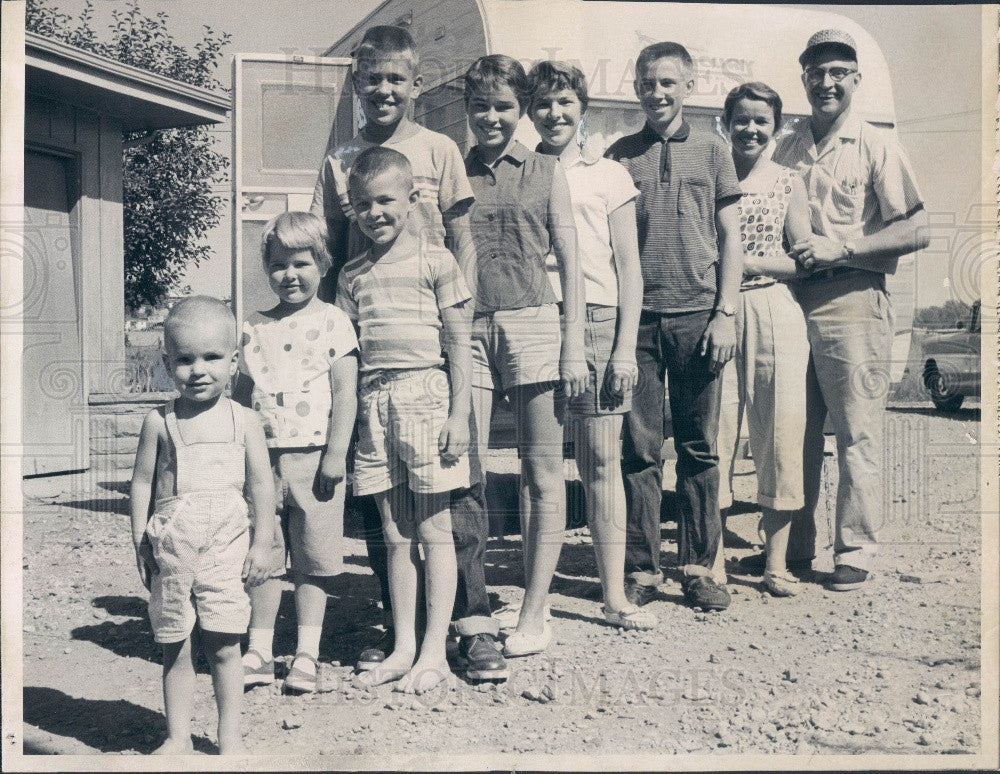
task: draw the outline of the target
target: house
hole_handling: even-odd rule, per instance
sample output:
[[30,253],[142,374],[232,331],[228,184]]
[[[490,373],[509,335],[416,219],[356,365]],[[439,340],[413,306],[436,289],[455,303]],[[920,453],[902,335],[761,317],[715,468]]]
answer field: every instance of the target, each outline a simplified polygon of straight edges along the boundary
[[124,346],[123,151],[126,133],[224,122],[230,106],[230,97],[185,84],[29,32],[25,34],[24,174],[23,301],[18,309],[3,308],[5,322],[23,322],[22,428],[24,476],[84,469],[90,464],[90,404],[96,395],[121,393],[127,371]]

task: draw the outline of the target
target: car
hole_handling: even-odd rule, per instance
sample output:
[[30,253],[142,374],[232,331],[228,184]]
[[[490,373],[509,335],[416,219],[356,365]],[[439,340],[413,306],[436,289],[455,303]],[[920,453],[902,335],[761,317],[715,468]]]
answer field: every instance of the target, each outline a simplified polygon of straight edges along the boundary
[[955,330],[928,332],[923,342],[924,369],[923,382],[935,407],[942,411],[955,412],[962,404],[966,396],[979,397],[981,373],[980,365],[981,337],[980,302],[973,303],[969,322],[959,320]]

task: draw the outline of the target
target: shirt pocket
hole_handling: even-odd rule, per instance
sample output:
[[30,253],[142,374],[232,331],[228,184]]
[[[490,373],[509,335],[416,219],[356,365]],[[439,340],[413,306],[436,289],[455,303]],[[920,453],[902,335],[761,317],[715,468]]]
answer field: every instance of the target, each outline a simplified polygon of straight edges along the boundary
[[710,185],[707,180],[696,178],[684,177],[679,180],[677,210],[679,215],[688,218],[695,218],[700,221],[704,220],[709,207],[711,195]]
[[862,169],[856,164],[839,164],[830,182],[831,186],[830,200],[832,206],[830,215],[834,222],[847,224],[859,222],[862,218],[866,188],[866,181]]

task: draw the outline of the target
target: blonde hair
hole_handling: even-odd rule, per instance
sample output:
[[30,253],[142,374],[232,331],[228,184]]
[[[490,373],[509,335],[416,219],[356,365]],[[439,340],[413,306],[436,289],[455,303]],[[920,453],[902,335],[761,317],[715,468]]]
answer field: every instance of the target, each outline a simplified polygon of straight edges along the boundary
[[376,25],[366,30],[361,41],[356,49],[352,52],[355,62],[355,67],[364,60],[399,55],[405,56],[409,59],[414,75],[419,71],[419,57],[415,43],[410,33],[406,29],[393,25]]
[[164,322],[164,349],[169,352],[172,350],[177,329],[185,326],[194,325],[199,327],[216,326],[217,331],[225,331],[227,336],[232,339],[233,348],[236,348],[236,321],[228,305],[217,298],[203,295],[196,295],[181,299],[172,306]]
[[269,221],[265,227],[261,241],[261,250],[264,269],[268,268],[270,252],[275,242],[290,250],[309,249],[322,276],[332,267],[333,261],[328,248],[328,231],[324,219],[309,212],[290,211],[281,214]]

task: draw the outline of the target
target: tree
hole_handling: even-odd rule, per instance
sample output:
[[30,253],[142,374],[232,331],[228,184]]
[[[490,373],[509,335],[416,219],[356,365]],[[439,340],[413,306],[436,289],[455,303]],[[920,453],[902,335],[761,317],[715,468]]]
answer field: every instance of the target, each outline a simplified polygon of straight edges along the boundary
[[[210,229],[218,225],[225,198],[213,192],[213,186],[227,181],[228,158],[214,149],[212,138],[203,126],[126,134],[123,160],[125,303],[131,311],[145,304],[158,306],[171,291],[177,290],[182,273],[190,265],[198,265],[211,251],[202,241]],[[100,55],[192,85],[213,90],[225,90],[214,74],[230,36],[205,26],[204,38],[190,50],[176,43],[168,30],[168,15],[161,10],[153,17],[144,16],[137,0],[129,0],[124,10],[113,10],[107,39],[101,40],[93,26],[93,4],[88,0],[76,20],[43,0],[28,0],[26,7],[26,29]]]
[[947,299],[943,304],[916,310],[913,320],[914,327],[934,329],[954,329],[959,321],[969,326],[972,309],[970,305],[956,299]]

